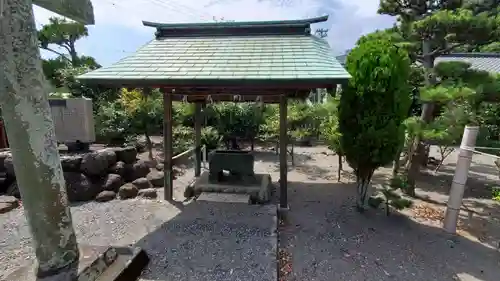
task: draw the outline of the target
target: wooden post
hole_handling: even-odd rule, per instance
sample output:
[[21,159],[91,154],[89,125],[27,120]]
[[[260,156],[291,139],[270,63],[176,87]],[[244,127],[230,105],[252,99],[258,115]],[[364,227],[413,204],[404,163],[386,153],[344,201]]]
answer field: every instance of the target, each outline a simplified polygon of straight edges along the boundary
[[280,164],[280,208],[284,209],[288,209],[287,188],[287,143],[288,139],[287,130],[287,99],[286,95],[281,95],[279,108],[280,114],[280,129],[279,146],[280,154],[279,152]]
[[199,177],[201,173],[201,130],[203,118],[201,111],[202,103],[196,101],[195,106],[195,125],[194,123],[195,131],[195,177]]
[[173,200],[173,182],[172,159],[172,101],[172,97],[173,93],[169,93],[165,91],[162,91],[163,95],[164,118],[163,129],[163,139],[164,161],[164,199],[169,201]]

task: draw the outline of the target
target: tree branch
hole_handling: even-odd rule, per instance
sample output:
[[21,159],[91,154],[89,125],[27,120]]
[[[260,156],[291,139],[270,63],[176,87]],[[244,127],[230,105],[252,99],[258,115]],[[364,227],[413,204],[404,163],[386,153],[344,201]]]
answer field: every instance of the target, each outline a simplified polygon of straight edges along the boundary
[[69,41],[67,44],[66,42],[64,43],[59,45],[58,43],[58,46],[65,48],[70,54],[71,52],[71,48],[70,50]]
[[466,45],[468,43],[456,43],[458,44],[454,44],[446,48],[439,48],[427,54],[417,55],[416,57],[418,62],[424,62],[426,57],[430,57],[434,58],[439,56],[443,54],[451,51],[459,47]]
[[49,51],[58,55],[64,59],[71,63],[71,60],[70,59],[66,57],[67,56],[63,54],[48,47],[41,47],[43,46],[39,47],[45,50]]

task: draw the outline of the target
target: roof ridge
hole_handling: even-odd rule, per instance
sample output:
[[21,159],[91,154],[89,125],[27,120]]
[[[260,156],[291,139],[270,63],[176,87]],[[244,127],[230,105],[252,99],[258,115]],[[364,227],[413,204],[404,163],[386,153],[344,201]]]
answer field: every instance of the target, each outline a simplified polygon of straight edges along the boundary
[[455,53],[452,53],[440,55],[440,57],[485,57],[492,58],[490,57],[496,58],[500,58],[500,53],[490,52],[472,52],[468,53],[464,52],[459,52]]
[[282,25],[309,25],[315,23],[324,22],[328,20],[328,15],[312,18],[297,20],[286,20],[264,21],[257,21],[225,22],[215,22],[193,23],[162,23],[146,21],[142,21],[144,26],[153,27],[161,29],[178,29],[189,28],[187,29],[196,28],[213,28],[236,27],[256,27]]
[[311,33],[310,25],[314,23],[324,22],[328,20],[328,16],[323,16],[314,18],[298,20],[266,21],[241,22],[191,23],[174,23],[170,24],[162,23],[158,23],[143,21],[143,25],[156,28],[155,38],[174,37],[183,37],[222,36],[233,36],[248,35],[252,36],[271,35],[302,35]]

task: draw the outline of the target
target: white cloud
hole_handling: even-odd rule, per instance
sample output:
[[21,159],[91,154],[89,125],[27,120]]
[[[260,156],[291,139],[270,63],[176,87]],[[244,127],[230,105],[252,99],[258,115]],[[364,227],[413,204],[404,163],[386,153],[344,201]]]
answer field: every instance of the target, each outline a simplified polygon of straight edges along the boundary
[[[147,28],[142,25],[142,20],[171,23],[176,22],[200,22],[213,21],[213,18],[229,20],[244,21],[298,19],[318,16],[326,13],[330,15],[328,23],[324,26],[329,29],[329,41],[333,49],[338,53],[352,46],[359,36],[377,29],[389,27],[393,22],[392,18],[377,15],[378,1],[374,0],[93,0],[96,25],[89,30],[92,37],[92,29],[108,28],[112,26],[123,26],[142,32],[152,34],[151,28]],[[41,8],[35,7],[35,17],[38,24],[46,23],[53,14]]]

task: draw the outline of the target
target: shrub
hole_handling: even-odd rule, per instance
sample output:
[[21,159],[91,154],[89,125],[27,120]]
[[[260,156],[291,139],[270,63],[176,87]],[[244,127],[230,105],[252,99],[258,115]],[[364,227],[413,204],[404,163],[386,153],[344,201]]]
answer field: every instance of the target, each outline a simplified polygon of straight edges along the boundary
[[341,135],[341,149],[350,165],[354,169],[357,180],[358,195],[357,206],[359,211],[364,211],[367,201],[367,193],[373,173],[377,168],[389,164],[398,152],[400,146],[404,139],[404,129],[402,124],[407,115],[410,103],[408,79],[410,70],[410,61],[405,51],[388,42],[382,41],[369,41],[361,44],[351,51],[347,59],[347,68],[352,77],[348,85],[341,95],[339,110],[339,127]]
[[97,111],[95,118],[96,141],[108,144],[121,144],[129,137],[135,135],[131,129],[131,121],[130,116],[119,102],[109,102],[101,105]]
[[207,150],[208,151],[213,150],[219,147],[222,140],[222,138],[217,131],[212,127],[206,127],[202,129],[201,136],[201,144],[205,146]]

